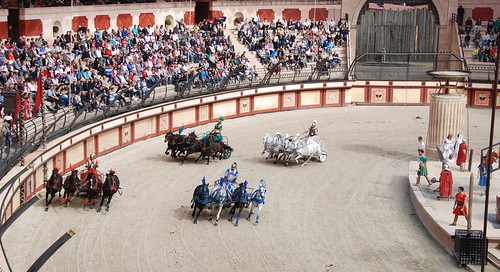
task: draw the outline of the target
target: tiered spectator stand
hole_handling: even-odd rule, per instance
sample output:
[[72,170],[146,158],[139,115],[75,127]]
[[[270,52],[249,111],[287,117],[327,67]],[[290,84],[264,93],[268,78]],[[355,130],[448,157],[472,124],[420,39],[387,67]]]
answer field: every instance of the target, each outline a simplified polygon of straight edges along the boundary
[[[465,47],[464,39],[467,34],[465,32],[461,32],[461,37],[463,49],[464,57],[469,68],[472,73],[471,78],[476,81],[488,81],[490,82],[494,80],[494,72],[495,62],[486,62],[473,59],[473,55],[472,53],[475,48],[474,37],[474,30],[471,30],[470,37],[471,35],[471,40],[469,44],[469,47]],[[486,27],[483,25],[480,31],[481,35],[485,35],[486,31]],[[464,26],[460,27],[464,30]]]

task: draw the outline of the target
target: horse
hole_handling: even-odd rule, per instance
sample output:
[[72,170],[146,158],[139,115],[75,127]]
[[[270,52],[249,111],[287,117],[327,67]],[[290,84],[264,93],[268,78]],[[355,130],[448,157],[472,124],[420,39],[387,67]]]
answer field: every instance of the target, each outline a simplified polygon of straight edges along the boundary
[[[200,214],[207,204],[209,204],[210,196],[210,192],[208,188],[209,184],[207,184],[203,182],[203,184],[198,185],[195,189],[193,193],[193,197],[191,201],[192,202],[191,207],[192,209],[193,207],[192,217],[194,218],[193,223],[197,225],[197,221]],[[198,209],[198,213],[196,215],[196,209]]]
[[263,139],[264,148],[262,152],[262,155],[264,155],[266,151],[269,153],[267,157],[266,156],[266,160],[273,157],[275,155],[274,152],[274,141],[270,134],[269,133],[265,133]]
[[171,157],[173,158],[177,158],[177,153],[179,152],[178,147],[181,144],[186,141],[186,140],[188,136],[185,135],[175,134],[171,132],[168,132],[165,136],[164,142],[167,143],[167,148],[165,152],[166,155],[170,155],[169,150],[171,151]]
[[317,158],[321,162],[326,161],[326,151],[321,148],[319,143],[314,139],[310,137],[304,141],[299,139],[299,134],[297,134],[291,144],[294,146],[295,161],[299,164],[299,159],[306,159],[302,166],[306,165],[313,157]]
[[85,199],[84,200],[84,207],[85,209],[90,200],[93,200],[93,205],[94,207],[97,201],[97,198],[101,190],[102,185],[97,176],[94,172],[89,172],[87,176],[87,194]]
[[285,160],[285,166],[287,166],[290,160],[290,156],[291,156],[293,152],[293,147],[292,149],[290,144],[291,140],[287,134],[283,137],[278,131],[275,136],[271,137],[269,133],[265,133],[263,140],[264,145],[264,149],[262,152],[263,155],[266,151],[270,154],[266,158],[266,160],[270,158],[274,158],[278,160]]
[[266,195],[267,191],[266,186],[263,180],[261,180],[260,183],[259,188],[254,189],[251,193],[250,196],[249,213],[247,219],[247,220],[251,220],[251,217],[253,213],[253,209],[254,209],[256,205],[258,209],[256,217],[256,222],[254,223],[259,223],[260,215],[260,213],[265,202]]
[[216,186],[214,188],[210,195],[211,210],[210,215],[209,221],[212,221],[213,214],[215,210],[216,206],[218,209],[216,220],[214,225],[217,226],[219,221],[221,211],[226,204],[228,204],[229,196],[229,194],[224,184],[224,180],[225,179],[221,178],[220,183]]
[[65,203],[65,207],[68,207],[77,189],[77,185],[80,183],[80,179],[78,177],[78,170],[74,169],[69,176],[67,176],[63,184],[64,192],[63,198],[61,200],[61,208]]
[[100,212],[105,199],[107,198],[108,199],[106,205],[106,212],[109,211],[110,203],[113,196],[120,188],[120,181],[118,177],[113,173],[106,173],[106,178],[102,187],[102,197],[100,205],[97,210],[97,212]]
[[232,153],[233,149],[232,148],[221,141],[214,141],[215,137],[215,133],[210,133],[207,139],[201,141],[204,141],[200,156],[194,161],[197,162],[200,158],[205,157],[207,158],[207,165],[209,165],[211,155],[214,160],[216,155],[219,155],[219,160],[221,160],[223,155],[224,154],[226,150],[230,150]]
[[237,208],[238,210],[239,208],[236,218],[235,226],[238,226],[240,218],[240,215],[243,209],[248,202],[248,194],[246,190],[247,182],[246,180],[244,183],[240,184],[240,185],[235,191],[232,197],[232,203],[234,203],[233,206],[230,211],[230,216],[229,221],[232,222],[234,216]]
[[200,140],[198,140],[196,135],[192,131],[188,136],[186,141],[185,154],[181,163],[181,165],[185,162],[186,158],[191,154],[197,153],[203,151],[205,147],[206,141]]
[[[45,201],[46,201],[45,211],[48,211],[50,203],[57,193],[59,193],[59,197],[61,197],[61,193],[62,185],[63,178],[61,174],[58,173],[58,169],[54,168],[52,171],[51,177],[49,179],[46,184],[46,197]],[[51,196],[49,200],[49,195]]]

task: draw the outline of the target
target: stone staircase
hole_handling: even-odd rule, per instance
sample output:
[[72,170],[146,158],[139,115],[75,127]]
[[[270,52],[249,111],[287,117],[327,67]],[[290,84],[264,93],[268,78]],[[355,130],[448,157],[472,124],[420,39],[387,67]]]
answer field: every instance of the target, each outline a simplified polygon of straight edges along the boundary
[[[233,29],[231,30],[225,29],[225,37],[230,36],[231,41],[232,41],[235,48],[235,51],[241,53],[246,52],[245,55],[253,67],[254,64],[258,70],[262,69],[263,70],[267,69],[267,67],[261,64],[256,51],[250,51],[246,45],[241,44],[238,40],[237,34],[237,30]],[[341,64],[335,68],[343,68],[348,69],[347,48],[344,44],[343,46],[333,48],[333,51],[336,52],[341,60]],[[312,68],[316,67],[316,62],[308,62],[307,65],[308,68]]]
[[246,52],[245,56],[253,67],[255,65],[258,70],[265,69],[267,68],[261,64],[257,56],[255,51],[249,51],[247,46],[242,44],[238,41],[237,30],[233,29],[230,30],[225,28],[224,33],[226,37],[229,36],[231,41],[233,44],[236,52],[240,53]]
[[[469,69],[472,72],[471,77],[472,80],[489,82],[494,80],[495,72],[494,74],[495,66],[494,62],[484,62],[477,60],[473,60],[472,52],[475,48],[475,44],[471,40],[469,47],[463,47],[463,53]],[[483,28],[480,33],[484,35],[486,28]],[[466,35],[462,33],[461,38],[462,42]],[[473,33],[470,34],[473,36]]]

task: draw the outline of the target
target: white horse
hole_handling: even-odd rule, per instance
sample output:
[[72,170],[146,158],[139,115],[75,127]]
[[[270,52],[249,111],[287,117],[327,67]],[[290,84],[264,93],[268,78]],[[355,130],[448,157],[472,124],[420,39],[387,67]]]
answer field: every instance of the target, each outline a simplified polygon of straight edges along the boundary
[[299,159],[303,159],[307,160],[301,165],[304,166],[313,158],[317,159],[321,162],[325,162],[327,157],[327,151],[321,148],[320,144],[317,142],[317,138],[309,137],[305,139],[307,140],[302,140],[299,138],[300,134],[297,134],[291,144],[294,146],[295,161],[299,164]]
[[215,223],[214,225],[217,226],[218,224],[221,212],[225,204],[227,204],[229,200],[229,192],[228,192],[223,178],[222,177],[218,184],[214,187],[210,195],[210,202],[211,208],[209,221],[212,221],[213,214],[216,208],[217,206],[218,210]]
[[286,161],[289,160],[289,156],[292,152],[289,147],[290,143],[288,133],[283,137],[278,131],[275,136],[271,138],[270,134],[265,133],[263,140],[264,145],[264,149],[262,152],[263,155],[266,151],[270,154],[265,159],[274,158],[280,160],[282,159]]
[[266,160],[273,156],[273,146],[274,142],[273,139],[269,133],[265,133],[263,140],[264,148],[262,152],[262,156],[266,151],[269,153],[267,157],[266,156]]
[[254,189],[251,194],[250,196],[249,213],[247,219],[248,220],[250,220],[254,209],[256,205],[258,209],[256,217],[256,223],[259,223],[260,215],[260,213],[264,205],[267,191],[265,181],[261,179],[260,181],[259,188]]

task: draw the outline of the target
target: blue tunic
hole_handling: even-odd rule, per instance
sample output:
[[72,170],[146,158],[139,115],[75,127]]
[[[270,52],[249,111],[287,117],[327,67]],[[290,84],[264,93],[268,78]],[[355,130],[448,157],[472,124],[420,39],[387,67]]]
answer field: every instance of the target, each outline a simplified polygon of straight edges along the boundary
[[[481,186],[486,186],[487,184],[487,178],[488,168],[484,167],[480,164],[479,164],[478,168],[480,172],[479,182],[478,185]],[[494,167],[490,167],[490,170],[494,169],[492,168]]]

